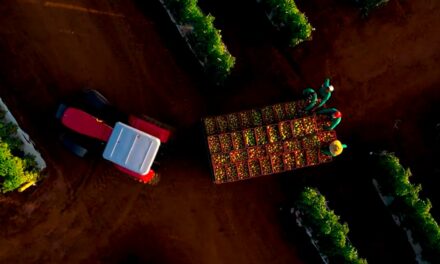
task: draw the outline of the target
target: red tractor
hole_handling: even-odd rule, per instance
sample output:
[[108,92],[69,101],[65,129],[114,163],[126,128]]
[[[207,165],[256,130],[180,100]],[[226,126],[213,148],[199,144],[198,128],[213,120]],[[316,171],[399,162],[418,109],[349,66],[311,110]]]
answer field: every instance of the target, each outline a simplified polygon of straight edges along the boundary
[[[78,156],[83,157],[92,150],[97,150],[96,146],[102,146],[104,149],[102,153],[103,158],[113,163],[116,168],[132,177],[136,180],[143,183],[151,183],[153,179],[157,179],[157,174],[152,168],[161,145],[166,144],[169,140],[172,133],[170,128],[159,123],[150,118],[146,117],[141,118],[131,115],[127,116],[121,113],[111,106],[105,97],[95,90],[85,90],[78,102],[73,103],[74,106],[59,105],[56,116],[64,128],[69,128],[62,133],[61,138],[62,144]],[[94,148],[88,143],[94,141]]]

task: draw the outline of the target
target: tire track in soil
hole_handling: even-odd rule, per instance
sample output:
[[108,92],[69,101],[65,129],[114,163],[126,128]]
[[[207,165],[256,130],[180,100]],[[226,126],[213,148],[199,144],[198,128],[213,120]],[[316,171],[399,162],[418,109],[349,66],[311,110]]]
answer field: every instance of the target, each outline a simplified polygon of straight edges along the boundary
[[94,160],[89,164],[88,164],[86,173],[81,174],[81,177],[79,181],[78,186],[72,186],[74,185],[69,186],[71,187],[69,191],[73,197],[73,201],[77,199],[79,195],[78,194],[84,190],[92,178],[96,169],[98,165],[98,161]]

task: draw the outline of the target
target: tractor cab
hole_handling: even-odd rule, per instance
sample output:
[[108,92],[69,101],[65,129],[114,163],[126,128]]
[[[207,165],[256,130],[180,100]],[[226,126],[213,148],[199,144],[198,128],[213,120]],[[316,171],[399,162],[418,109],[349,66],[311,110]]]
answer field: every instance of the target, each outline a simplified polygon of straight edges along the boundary
[[146,175],[150,170],[159,149],[161,143],[159,139],[142,131],[127,125],[120,122],[117,122],[108,141],[103,153],[103,158],[121,167],[139,175]]

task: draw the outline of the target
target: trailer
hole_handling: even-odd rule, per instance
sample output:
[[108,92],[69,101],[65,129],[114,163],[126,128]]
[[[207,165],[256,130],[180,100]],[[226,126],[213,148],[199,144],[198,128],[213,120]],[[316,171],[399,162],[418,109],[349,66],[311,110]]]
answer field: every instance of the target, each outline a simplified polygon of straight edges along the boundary
[[336,132],[323,130],[328,123],[326,118],[312,114],[308,114],[304,109],[308,103],[304,100],[290,102],[273,105],[262,108],[223,115],[208,117],[203,119],[208,151],[210,158],[213,180],[217,184],[248,179],[260,176],[290,171],[300,168],[313,166],[333,161],[331,157],[320,152],[322,147],[337,139]]

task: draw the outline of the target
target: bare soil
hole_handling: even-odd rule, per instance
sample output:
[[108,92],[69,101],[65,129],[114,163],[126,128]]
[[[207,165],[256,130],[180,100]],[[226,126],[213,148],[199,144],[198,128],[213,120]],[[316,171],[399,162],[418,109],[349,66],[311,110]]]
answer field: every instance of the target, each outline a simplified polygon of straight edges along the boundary
[[[306,184],[316,186],[329,198],[331,207],[349,224],[351,240],[371,263],[411,263],[412,255],[403,233],[393,225],[391,218],[374,192],[369,175],[365,174],[363,160],[371,150],[389,149],[401,156],[403,163],[413,169],[415,181],[424,184],[424,194],[432,198],[434,216],[440,220],[440,195],[436,190],[438,183],[438,158],[435,154],[436,125],[439,121],[440,83],[440,2],[435,0],[393,1],[364,19],[349,1],[325,0],[297,1],[316,29],[313,40],[294,48],[285,48],[279,41],[254,1],[201,1],[202,9],[213,14],[230,50],[237,58],[237,66],[225,87],[214,87],[202,77],[202,73],[157,1],[102,0],[4,0],[0,8],[0,93],[22,126],[37,144],[48,164],[47,177],[39,186],[23,194],[12,194],[0,197],[0,262],[30,263],[315,263],[313,253],[280,209]],[[337,128],[338,136],[351,147],[336,162],[314,168],[230,184],[216,185],[212,183],[200,125],[200,117],[297,99],[304,87],[318,87],[326,76],[330,76],[336,89],[330,104],[343,112],[343,123]],[[120,173],[100,158],[79,159],[67,152],[58,142],[54,114],[57,104],[79,91],[84,87],[98,89],[120,109],[128,113],[146,114],[173,125],[177,132],[173,150],[161,164],[162,181],[156,186],[141,185]]]

